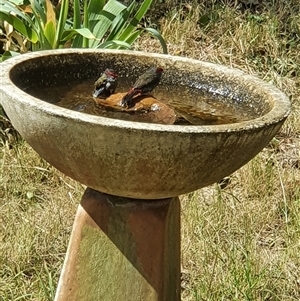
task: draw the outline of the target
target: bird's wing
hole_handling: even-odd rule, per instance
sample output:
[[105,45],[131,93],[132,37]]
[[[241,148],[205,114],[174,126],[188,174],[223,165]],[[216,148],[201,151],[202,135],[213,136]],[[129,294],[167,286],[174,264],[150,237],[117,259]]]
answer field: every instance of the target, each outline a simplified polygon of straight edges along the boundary
[[142,88],[147,85],[153,82],[153,80],[156,80],[156,76],[151,72],[147,72],[140,76],[136,82],[133,87],[134,89],[138,89]]
[[102,76],[98,78],[96,82],[94,84],[95,87],[98,88],[103,84],[105,84],[105,83],[107,79],[106,75],[104,73]]

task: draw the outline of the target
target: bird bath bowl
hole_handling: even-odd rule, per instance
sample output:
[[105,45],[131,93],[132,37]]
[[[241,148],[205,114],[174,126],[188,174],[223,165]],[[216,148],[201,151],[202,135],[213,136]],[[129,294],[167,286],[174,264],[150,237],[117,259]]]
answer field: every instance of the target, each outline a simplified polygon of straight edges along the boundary
[[[69,300],[127,300],[164,301],[180,300],[180,212],[179,195],[190,192],[218,181],[240,168],[264,148],[280,128],[289,114],[290,103],[286,96],[275,87],[243,72],[218,65],[186,58],[140,52],[66,49],[31,53],[11,59],[1,64],[1,104],[14,126],[31,146],[47,161],[65,174],[87,186],[76,215],[72,233],[56,295],[56,301]],[[229,105],[233,105],[241,112],[246,112],[246,120],[234,123],[214,125],[167,125],[129,121],[86,114],[57,106],[35,97],[25,91],[32,85],[56,86],[76,80],[95,79],[99,73],[108,67],[116,70],[120,76],[132,82],[147,68],[153,65],[159,65],[165,70],[160,86],[190,88],[198,91],[200,96],[204,92]],[[191,100],[196,107],[201,98],[195,97]]]

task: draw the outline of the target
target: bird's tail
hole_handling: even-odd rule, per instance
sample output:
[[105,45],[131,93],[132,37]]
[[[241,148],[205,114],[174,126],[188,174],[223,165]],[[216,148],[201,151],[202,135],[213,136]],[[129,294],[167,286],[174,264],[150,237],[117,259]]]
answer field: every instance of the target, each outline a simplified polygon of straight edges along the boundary
[[131,102],[133,97],[141,92],[138,91],[140,90],[138,90],[131,88],[126,95],[122,98],[121,103],[121,105],[127,107],[129,106]]
[[93,92],[93,97],[97,97],[96,98],[101,95],[102,92],[104,91],[105,87],[99,87],[98,89],[96,86]]

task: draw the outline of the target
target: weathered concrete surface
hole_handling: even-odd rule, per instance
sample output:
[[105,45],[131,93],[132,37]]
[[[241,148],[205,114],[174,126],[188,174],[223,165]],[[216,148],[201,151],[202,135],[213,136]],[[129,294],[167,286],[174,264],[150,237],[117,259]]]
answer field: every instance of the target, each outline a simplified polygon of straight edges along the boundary
[[[125,51],[87,50],[66,49],[27,54],[8,60],[1,64],[1,96],[0,101],[14,126],[35,150],[51,164],[70,177],[96,190],[111,194],[139,199],[156,199],[176,196],[195,190],[213,183],[232,173],[246,163],[266,146],[282,125],[289,113],[290,103],[287,97],[275,87],[243,72],[222,66],[190,59],[165,55]],[[94,116],[62,108],[33,97],[22,90],[33,84],[50,85],[77,79],[83,80],[95,77],[95,73],[108,66],[118,71],[120,77],[135,79],[148,65],[161,65],[165,71],[161,83],[166,86],[192,87],[216,95],[221,95],[225,101],[236,103],[252,115],[251,120],[233,124],[205,126],[165,125],[126,121]]]
[[74,223],[73,230],[58,288],[55,301],[93,301],[97,300],[106,301],[180,301],[180,204],[178,198],[158,200],[154,201],[136,200],[116,197],[100,193],[88,188],[85,193],[79,206]]

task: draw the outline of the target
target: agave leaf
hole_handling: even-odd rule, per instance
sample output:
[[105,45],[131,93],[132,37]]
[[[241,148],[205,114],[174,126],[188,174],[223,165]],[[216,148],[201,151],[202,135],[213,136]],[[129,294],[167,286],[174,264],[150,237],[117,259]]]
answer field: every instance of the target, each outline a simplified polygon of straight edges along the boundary
[[37,43],[39,39],[37,34],[31,27],[27,25],[18,18],[12,15],[8,15],[2,12],[0,12],[0,19],[7,22],[13,26],[15,30],[16,30],[26,37],[27,39],[33,43]]

